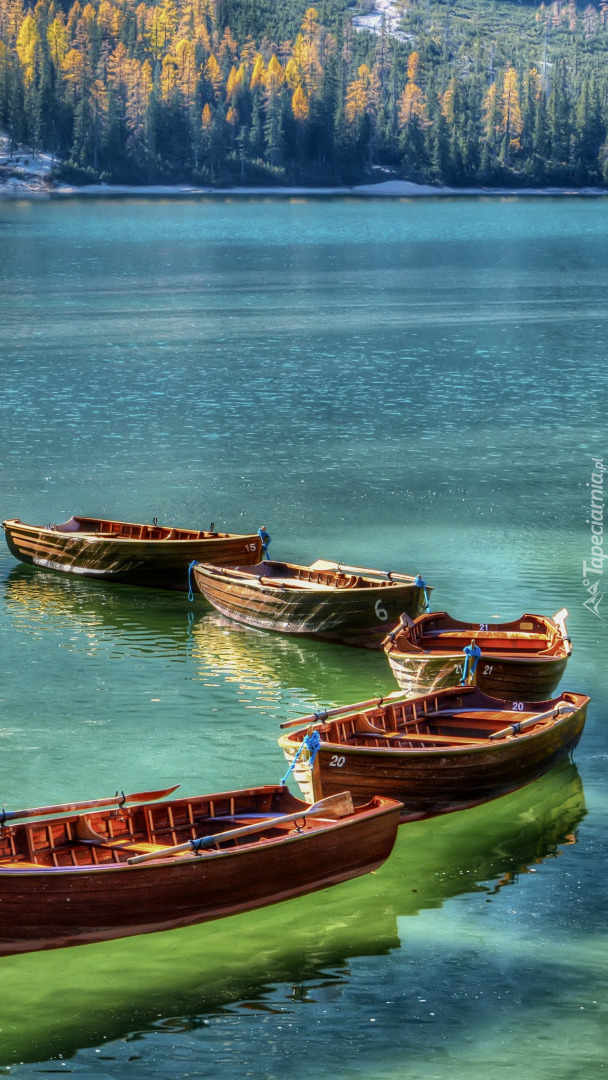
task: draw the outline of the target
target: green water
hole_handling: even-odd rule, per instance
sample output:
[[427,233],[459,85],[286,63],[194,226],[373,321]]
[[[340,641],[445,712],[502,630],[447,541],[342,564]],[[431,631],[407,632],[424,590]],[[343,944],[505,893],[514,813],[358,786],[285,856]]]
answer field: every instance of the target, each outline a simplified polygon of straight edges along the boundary
[[[432,605],[466,621],[568,609],[574,650],[562,687],[592,695],[587,725],[573,764],[489,806],[401,828],[396,850],[378,873],[310,897],[205,926],[132,940],[0,960],[0,1067],[22,1080],[48,1072],[97,1077],[303,1078],[311,1073],[334,1080],[483,1080],[498,1070],[506,1080],[593,1078],[604,1076],[606,1015],[607,727],[604,671],[608,610],[600,582],[598,614],[584,607],[583,561],[590,558],[589,492],[594,456],[606,459],[608,228],[603,200],[465,201],[79,201],[0,204],[1,515],[44,524],[78,513],[249,531],[266,524],[274,557],[305,561],[321,557],[421,573],[435,588]],[[245,630],[181,595],[109,586],[22,566],[0,550],[0,803],[9,808],[180,784],[185,794],[277,781],[286,769],[276,744],[279,722],[319,706],[352,701],[396,688],[383,655]]]

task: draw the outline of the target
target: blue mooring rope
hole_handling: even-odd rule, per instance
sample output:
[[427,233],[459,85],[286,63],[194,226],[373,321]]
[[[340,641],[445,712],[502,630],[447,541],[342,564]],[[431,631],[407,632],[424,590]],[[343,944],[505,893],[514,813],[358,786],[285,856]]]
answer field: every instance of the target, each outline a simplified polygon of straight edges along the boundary
[[193,560],[188,567],[188,601],[193,602],[194,596],[193,588],[192,583],[192,569],[196,564],[196,560]]
[[271,538],[263,525],[258,531],[258,535],[262,542],[262,559],[267,558],[268,554],[268,547],[271,541]]
[[425,609],[428,613],[430,610],[430,605],[429,598],[427,590],[426,583],[419,574],[414,579],[414,585],[418,587],[423,589],[425,601]]
[[314,731],[309,734],[305,735],[302,744],[292,761],[285,776],[281,779],[280,784],[284,785],[295,767],[296,763],[304,749],[307,748],[309,752],[309,766],[311,771],[316,757],[321,745],[321,739],[318,731]]
[[465,661],[463,675],[460,681],[460,685],[466,685],[469,674],[469,662],[472,661],[472,665],[470,673],[471,679],[475,671],[478,661],[482,654],[480,647],[479,647],[473,640],[470,645],[465,647],[463,651],[465,655]]

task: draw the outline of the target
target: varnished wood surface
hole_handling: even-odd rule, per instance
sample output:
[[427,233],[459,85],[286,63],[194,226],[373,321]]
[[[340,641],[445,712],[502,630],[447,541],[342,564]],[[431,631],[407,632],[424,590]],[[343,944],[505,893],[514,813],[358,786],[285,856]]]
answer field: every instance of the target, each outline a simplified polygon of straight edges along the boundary
[[193,575],[198,588],[209,602],[222,614],[253,627],[291,634],[306,635],[357,646],[378,649],[387,632],[404,611],[414,619],[425,605],[424,589],[414,583],[413,576],[408,582],[379,579],[371,569],[365,574],[349,574],[286,563],[269,561],[243,570],[236,568],[221,568],[200,564],[193,567]]
[[184,591],[188,590],[188,568],[191,562],[203,559],[210,563],[233,565],[256,563],[261,555],[261,540],[257,534],[240,535],[80,517],[76,516],[62,524],[43,527],[24,524],[18,519],[8,519],[2,522],[8,546],[15,559],[44,568],[72,573],[116,583]]
[[[307,806],[283,788],[269,786],[137,806],[55,816],[41,821],[11,821],[0,828],[0,955],[53,948],[150,932],[216,919],[307,893],[373,870],[388,857],[395,841],[400,809],[397,803],[376,798],[347,816],[338,819],[306,817]],[[198,837],[219,834],[217,845],[198,854],[189,851],[140,865],[128,865],[127,859],[138,853],[156,852]],[[258,834],[221,843],[221,832],[258,820],[263,827]],[[273,825],[273,817],[302,811],[297,821]]]
[[417,616],[412,626],[405,626],[390,634],[383,646],[390,666],[399,686],[413,696],[457,685],[464,673],[465,661],[464,647],[474,641],[481,650],[471,681],[486,693],[506,699],[516,697],[528,700],[546,700],[554,692],[563,676],[571,650],[568,638],[564,639],[559,626],[549,617],[525,614],[520,619],[504,624],[463,623],[453,619],[444,611]]
[[[507,702],[484,695],[477,687],[461,687],[391,703],[315,725],[322,743],[311,774],[308,751],[304,749],[293,774],[306,798],[320,798],[343,788],[350,790],[356,803],[367,799],[371,791],[403,802],[402,821],[464,809],[505,794],[533,781],[568,757],[582,736],[589,698],[567,692],[552,700]],[[495,741],[488,736],[534,715],[553,711],[561,702],[568,709],[562,714]],[[293,760],[307,729],[283,735],[278,741],[288,761]]]

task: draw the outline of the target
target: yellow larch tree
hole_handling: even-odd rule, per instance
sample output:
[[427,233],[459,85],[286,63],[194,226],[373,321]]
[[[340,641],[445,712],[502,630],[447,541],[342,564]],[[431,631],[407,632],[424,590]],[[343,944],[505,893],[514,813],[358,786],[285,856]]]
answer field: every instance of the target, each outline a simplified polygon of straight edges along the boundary
[[453,77],[444,92],[439,94],[438,98],[442,114],[449,124],[453,124],[455,120],[455,109],[454,105],[455,91],[455,81]]
[[23,73],[24,81],[26,87],[32,83],[34,75],[36,55],[40,45],[40,38],[36,21],[32,14],[27,14],[22,23],[16,40],[16,50]]
[[232,147],[234,148],[239,122],[239,116],[237,110],[234,106],[230,106],[227,111],[225,119],[230,133],[230,142]]
[[114,84],[118,87],[126,89],[128,72],[130,67],[130,60],[124,42],[120,41],[108,59],[107,71],[108,83]]
[[509,150],[517,151],[520,147],[519,138],[523,129],[523,125],[519,93],[517,83],[517,72],[512,66],[505,71],[501,101],[501,129],[504,134],[505,142],[505,162],[508,162]]
[[273,52],[263,76],[263,84],[268,95],[273,95],[280,91],[285,81],[285,73],[279,61]]
[[162,99],[166,100],[172,96],[177,89],[178,67],[176,60],[172,53],[167,53],[163,58],[161,68],[160,82],[161,94]]
[[254,59],[253,68],[250,81],[250,89],[254,89],[258,86],[263,86],[265,66],[263,58],[261,54],[257,53]]
[[358,78],[349,83],[346,90],[345,117],[348,124],[358,128],[366,113],[368,98],[368,92],[370,84],[370,70],[366,64],[361,64],[358,69]]
[[417,81],[420,64],[420,59],[418,51],[414,51],[408,56],[407,71],[407,82],[416,83]]
[[68,34],[64,23],[61,17],[56,16],[49,25],[47,31],[47,39],[51,61],[56,71],[60,70],[64,58],[68,50]]
[[399,124],[401,128],[405,128],[415,120],[422,123],[426,122],[427,112],[426,96],[417,82],[419,76],[420,66],[419,52],[413,51],[408,58],[406,84],[399,98],[398,112]]
[[201,124],[204,135],[209,135],[213,124],[213,115],[210,107],[208,103],[205,103],[201,116]]
[[232,100],[243,92],[245,81],[245,69],[244,64],[240,64],[238,69],[233,65],[229,73],[226,85],[226,96],[228,100]]
[[143,142],[144,134],[145,116],[153,86],[152,69],[149,59],[140,64],[138,60],[133,59],[130,64],[127,81],[126,121],[131,140],[137,143]]
[[310,112],[310,108],[308,100],[302,87],[297,85],[292,97],[291,102],[292,112],[295,119],[298,123],[302,124],[308,119]]
[[70,49],[65,55],[62,61],[61,67],[64,79],[70,92],[70,96],[75,104],[82,95],[86,64],[86,60],[84,54],[80,51],[76,49]]
[[182,39],[176,43],[173,52],[177,65],[177,84],[181,93],[183,101],[187,108],[191,107],[195,99],[197,82],[197,72],[194,41]]
[[97,13],[97,23],[100,30],[102,31],[104,38],[108,38],[113,32],[113,6],[109,0],[101,0]]
[[213,52],[209,57],[204,67],[204,71],[205,77],[211,85],[215,97],[218,101],[221,95],[223,82],[223,78],[221,69],[217,59]]

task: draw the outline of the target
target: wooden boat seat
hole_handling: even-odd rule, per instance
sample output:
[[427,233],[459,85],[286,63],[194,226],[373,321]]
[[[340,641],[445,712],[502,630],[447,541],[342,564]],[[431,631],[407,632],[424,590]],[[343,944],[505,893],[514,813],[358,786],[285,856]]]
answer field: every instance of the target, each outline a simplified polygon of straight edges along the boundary
[[475,632],[454,634],[449,631],[433,631],[424,634],[417,640],[416,644],[423,649],[429,648],[434,652],[448,651],[456,649],[461,650],[474,639],[479,643],[483,656],[493,651],[545,651],[549,645],[547,638],[538,635],[514,633],[490,633],[483,631],[475,638]]
[[335,591],[336,586],[313,581],[296,578],[268,578],[260,577],[258,581],[265,586],[280,587],[291,589],[301,589],[311,591]]
[[484,743],[486,736],[471,737],[444,735],[424,734],[410,733],[405,731],[399,734],[404,741],[426,743],[433,745],[470,745]]

